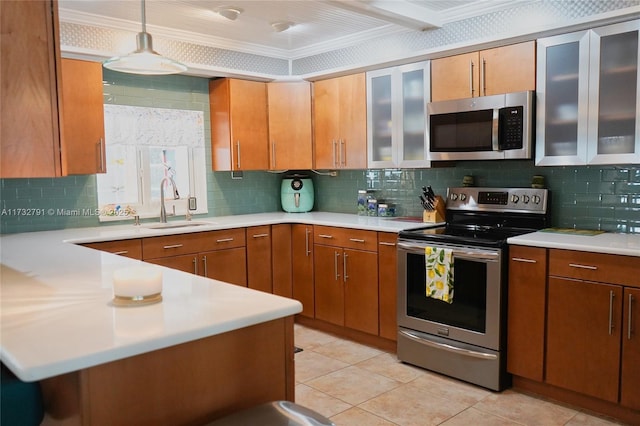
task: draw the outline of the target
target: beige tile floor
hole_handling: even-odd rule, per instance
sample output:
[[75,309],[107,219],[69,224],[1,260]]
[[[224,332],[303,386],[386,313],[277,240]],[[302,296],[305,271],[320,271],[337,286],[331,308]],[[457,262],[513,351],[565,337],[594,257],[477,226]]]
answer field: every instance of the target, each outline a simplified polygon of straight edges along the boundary
[[394,354],[389,353],[296,324],[295,329],[295,345],[304,350],[295,354],[296,402],[314,410],[330,419],[340,426],[424,426],[429,425],[462,426],[472,425],[477,426],[538,425],[599,426],[620,424],[587,413],[579,409],[556,404],[508,389],[500,393],[494,392],[399,362]]

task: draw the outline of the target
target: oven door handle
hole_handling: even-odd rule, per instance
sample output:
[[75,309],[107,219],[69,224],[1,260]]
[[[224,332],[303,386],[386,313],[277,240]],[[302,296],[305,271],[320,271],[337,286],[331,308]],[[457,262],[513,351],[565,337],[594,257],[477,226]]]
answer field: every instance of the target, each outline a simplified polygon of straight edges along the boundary
[[419,343],[439,349],[463,355],[486,360],[493,360],[497,359],[497,355],[494,354],[484,353],[456,347],[451,345],[435,342],[425,339],[408,331],[400,330],[399,333]]
[[[452,252],[453,255],[460,258],[475,259],[479,259],[493,261],[497,261],[499,258],[499,253],[494,251],[482,250],[467,250],[453,249]],[[398,248],[407,250],[412,251],[423,251],[428,246],[422,245],[409,244],[402,242],[398,242]]]

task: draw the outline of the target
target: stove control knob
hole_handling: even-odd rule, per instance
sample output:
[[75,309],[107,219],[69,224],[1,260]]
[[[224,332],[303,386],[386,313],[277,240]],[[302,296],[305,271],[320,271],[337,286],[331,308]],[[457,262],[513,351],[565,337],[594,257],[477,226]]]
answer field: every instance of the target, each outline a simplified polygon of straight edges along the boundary
[[541,200],[540,196],[536,195],[533,195],[532,198],[533,203],[536,204],[540,204]]
[[461,194],[460,195],[460,201],[464,202],[465,200],[466,202],[467,196],[467,195],[463,193]]
[[523,202],[524,204],[528,204],[530,200],[530,196],[526,195],[523,195],[522,198],[523,198]]
[[519,200],[519,196],[514,194],[515,195],[512,195],[511,199],[512,203],[517,204]]
[[450,198],[452,201],[456,201],[458,199],[458,195],[454,193],[453,192],[450,196]]

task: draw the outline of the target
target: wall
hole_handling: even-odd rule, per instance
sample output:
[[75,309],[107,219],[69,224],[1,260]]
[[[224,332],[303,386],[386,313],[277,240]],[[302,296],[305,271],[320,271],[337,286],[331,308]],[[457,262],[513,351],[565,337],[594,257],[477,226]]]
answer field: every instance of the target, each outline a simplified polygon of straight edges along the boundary
[[398,216],[415,216],[423,214],[418,199],[422,186],[431,185],[437,194],[445,195],[447,187],[461,186],[463,175],[474,175],[476,186],[499,187],[529,187],[533,175],[543,175],[551,192],[552,225],[559,227],[598,229],[617,232],[640,233],[640,165],[560,167],[535,167],[532,161],[498,161],[458,162],[455,167],[436,167],[428,169],[402,170],[390,170],[340,171],[338,177],[314,177],[314,184],[318,193],[322,194],[318,199],[316,208],[323,211],[354,212],[358,188],[374,190],[377,198],[396,204]]
[[[477,186],[529,186],[532,176],[538,174],[545,176],[552,193],[552,222],[554,226],[600,229],[611,231],[640,233],[640,165],[589,167],[535,167],[532,161],[460,162],[454,167],[436,167],[429,169],[401,170],[372,170],[340,171],[337,177],[313,175],[317,196],[314,210],[353,213],[358,189],[374,189],[378,198],[397,204],[399,215],[421,215],[418,197],[422,185],[431,185],[437,193],[444,194],[448,186],[459,186],[465,174],[475,175]],[[24,232],[100,225],[97,216],[83,213],[97,208],[96,180],[94,175],[58,178],[20,179],[0,179],[0,233]],[[139,77],[104,70],[105,103],[199,110],[205,111],[206,146],[210,147],[210,129],[207,79],[185,76]],[[280,210],[280,174],[264,172],[245,172],[242,180],[232,179],[229,172],[209,172],[207,178],[209,215],[216,216],[275,211]],[[211,169],[210,150],[207,154],[207,169]],[[29,216],[25,213],[42,213]]]

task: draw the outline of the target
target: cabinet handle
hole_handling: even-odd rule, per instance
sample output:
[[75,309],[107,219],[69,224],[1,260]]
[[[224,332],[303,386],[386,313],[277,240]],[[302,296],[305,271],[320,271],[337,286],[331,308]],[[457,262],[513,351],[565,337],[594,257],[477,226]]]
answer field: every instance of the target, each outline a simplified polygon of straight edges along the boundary
[[471,59],[470,64],[470,83],[471,97],[474,97],[474,93],[475,91],[473,77],[474,72],[474,68],[475,66],[473,61]]
[[345,284],[348,278],[347,269],[347,261],[348,257],[347,253],[344,253],[343,258],[344,256],[343,269],[343,275]]
[[172,244],[174,245],[168,245],[162,247],[165,249],[170,249],[183,247],[183,244]]
[[225,239],[220,239],[216,240],[216,243],[220,243],[233,241],[235,239],[233,238],[223,238]]
[[334,167],[337,167],[337,142],[334,138],[332,141],[333,147],[333,161]]
[[517,262],[532,263],[537,263],[537,261],[532,259],[521,258],[517,257],[513,257],[512,260]]
[[205,277],[208,277],[207,257],[205,256],[203,256],[202,260],[203,264],[204,274]]
[[339,154],[340,152],[340,164],[338,165],[346,167],[346,143],[344,139],[341,139],[340,142],[340,146],[341,148]]
[[98,165],[98,169],[101,173],[105,171],[105,165],[103,151],[103,145],[104,141],[103,138],[99,138],[99,140],[97,144],[98,150],[98,161],[99,161]]
[[349,240],[353,242],[361,243],[365,243],[365,240],[364,239],[350,238]]
[[486,61],[483,57],[480,72],[480,78],[482,86],[481,91],[482,89],[482,95],[486,97]]
[[338,281],[340,276],[338,272],[338,259],[340,255],[338,252],[335,252],[334,260],[334,264],[335,280]]
[[237,149],[237,155],[236,159],[237,167],[239,170],[241,167],[241,159],[240,146],[240,142],[239,139],[236,143]]
[[267,233],[264,233],[260,234],[255,234],[251,237],[256,238],[260,238],[267,237],[270,235]]
[[322,234],[317,235],[321,238],[332,239],[333,237],[332,235]]
[[112,252],[112,254],[119,255],[123,255],[128,253],[128,250],[122,250],[124,251],[120,251]]
[[572,267],[581,269],[596,270],[598,269],[597,266],[585,265],[570,263],[569,262],[569,266]]
[[628,310],[628,327],[627,334],[628,340],[631,340],[632,336],[632,317],[633,299],[633,295],[629,293]]
[[379,242],[379,245],[388,246],[390,246],[395,247],[396,245],[395,243],[385,242]]
[[609,327],[608,329],[609,335],[612,335],[613,327],[614,327],[613,322],[613,309],[614,291],[610,291],[609,300]]
[[305,252],[307,257],[309,256],[311,252],[309,248],[309,236],[311,231],[307,228],[305,228]]
[[193,261],[192,259],[194,270],[194,274],[197,275],[198,275],[198,271],[197,256],[194,256]]

